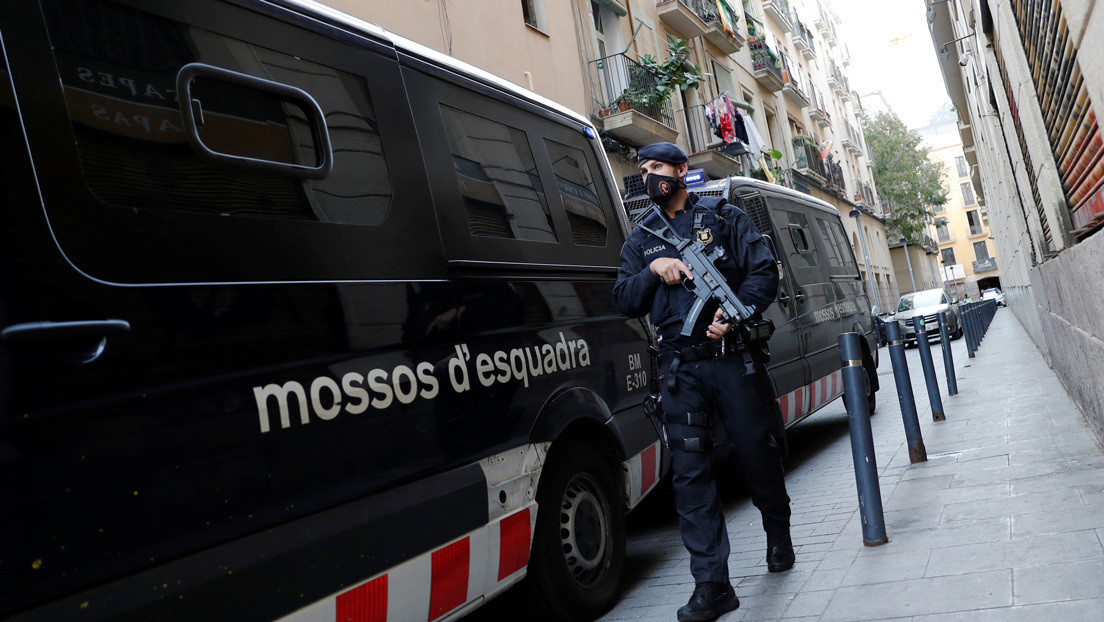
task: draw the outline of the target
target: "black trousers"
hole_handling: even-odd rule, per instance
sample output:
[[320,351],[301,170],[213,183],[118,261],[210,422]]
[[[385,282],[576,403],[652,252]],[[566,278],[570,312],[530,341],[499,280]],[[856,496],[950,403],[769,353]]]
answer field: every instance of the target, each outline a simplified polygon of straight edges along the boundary
[[[680,363],[677,369],[675,391],[665,390],[662,399],[664,412],[673,417],[683,413],[706,412],[711,420],[720,417],[732,446],[733,455],[742,468],[754,504],[761,512],[765,531],[770,535],[789,533],[790,510],[779,446],[774,437],[775,430],[773,396],[768,376],[762,365],[756,364],[757,373],[746,376],[743,355],[735,354],[722,358]],[[682,539],[691,556],[691,572],[696,582],[727,582],[729,578],[727,561],[730,549],[725,521],[718,493],[711,450],[700,452],[672,450],[673,483]],[[668,423],[668,437],[676,439],[710,436],[709,429]],[[661,367],[665,388],[671,359],[662,356]]]

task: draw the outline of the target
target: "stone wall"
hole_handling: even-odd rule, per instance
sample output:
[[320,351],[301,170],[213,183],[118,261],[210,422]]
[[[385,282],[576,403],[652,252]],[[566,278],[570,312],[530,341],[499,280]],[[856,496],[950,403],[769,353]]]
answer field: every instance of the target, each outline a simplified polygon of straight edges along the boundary
[[[1104,367],[1104,265],[1099,260],[1104,254],[1104,233],[1098,233],[1036,267],[1031,271],[1032,289],[1038,313],[1038,323],[1047,347],[1040,347],[1072,398],[1079,406],[1099,439],[1104,443],[1104,385],[1101,381]],[[1009,305],[1028,301],[1026,297],[1019,301],[1010,301]],[[1030,323],[1021,319],[1027,328]]]

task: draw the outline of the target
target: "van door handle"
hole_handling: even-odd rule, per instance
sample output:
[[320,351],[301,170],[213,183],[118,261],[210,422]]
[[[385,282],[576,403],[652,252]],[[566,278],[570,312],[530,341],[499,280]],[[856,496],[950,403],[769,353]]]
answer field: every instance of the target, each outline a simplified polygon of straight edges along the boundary
[[102,320],[53,322],[49,321],[31,322],[12,325],[0,330],[0,340],[9,343],[23,343],[49,341],[56,342],[84,338],[104,338],[111,336],[129,333],[131,328],[129,322],[117,319]]
[[790,297],[783,291],[779,291],[779,302],[784,306],[788,305],[790,301]]
[[796,292],[798,293],[795,293],[794,297],[799,303],[803,303],[805,299],[805,295],[800,292]]

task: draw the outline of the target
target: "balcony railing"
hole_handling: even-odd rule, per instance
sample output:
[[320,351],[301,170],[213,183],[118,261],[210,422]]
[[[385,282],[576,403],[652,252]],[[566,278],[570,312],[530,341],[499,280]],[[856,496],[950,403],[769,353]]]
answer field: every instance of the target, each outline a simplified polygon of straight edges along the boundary
[[707,26],[705,38],[715,45],[723,52],[727,54],[732,54],[740,50],[745,42],[744,32],[739,15],[732,8],[726,0],[718,0],[712,6],[711,12],[703,13],[703,19]]
[[823,6],[818,3],[818,12],[815,21],[815,26],[820,30],[822,35],[830,45],[836,45],[836,32],[834,24]]
[[782,72],[782,62],[777,52],[771,49],[761,37],[749,41],[753,63],[753,72],[756,79],[765,87],[772,92],[777,92],[781,90],[784,84]]
[[674,127],[672,108],[669,98],[661,100],[657,98],[656,77],[644,67],[623,53],[620,53],[591,61],[592,75],[596,76],[598,82],[597,97],[595,104],[596,115],[602,117],[633,110],[645,115],[669,127]]
[[817,123],[820,127],[827,127],[831,125],[831,116],[827,109],[826,101],[823,95],[813,84],[809,85],[810,90],[809,105],[808,112],[812,120]]
[[803,172],[808,175],[813,175],[816,180],[823,182],[827,181],[829,174],[824,162],[818,159],[818,150],[815,146],[811,145],[800,139],[793,139],[793,145],[795,156],[795,166],[798,170]]
[[812,34],[804,24],[794,15],[794,27],[791,32],[791,38],[796,49],[808,60],[813,60],[816,56],[815,42]]
[[709,103],[689,107],[683,110],[688,136],[690,168],[700,168],[714,178],[721,178],[740,173],[743,165],[742,155],[747,153],[746,145],[737,139],[727,142],[715,132],[709,117],[710,110],[716,115],[725,108],[723,97]]
[[864,205],[872,207],[877,205],[873,188],[871,184],[867,182],[862,182],[860,185],[860,193],[862,196],[862,201]]
[[785,53],[780,51],[779,55],[782,61],[783,93],[790,97],[795,103],[802,107],[808,106],[810,101],[802,78],[804,73],[796,63],[788,57]]
[[788,0],[761,0],[765,14],[775,20],[784,32],[791,31],[793,20]]

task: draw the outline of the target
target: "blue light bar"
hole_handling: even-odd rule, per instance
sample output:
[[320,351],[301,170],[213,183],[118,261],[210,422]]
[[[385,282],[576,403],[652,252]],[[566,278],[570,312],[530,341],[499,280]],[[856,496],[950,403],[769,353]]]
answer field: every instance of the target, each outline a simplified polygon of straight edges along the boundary
[[700,169],[694,169],[688,171],[684,179],[686,184],[688,185],[700,183],[706,181],[706,176],[704,170]]
[[584,133],[588,138],[593,139],[597,136],[594,131],[590,126],[585,126],[582,128]]

